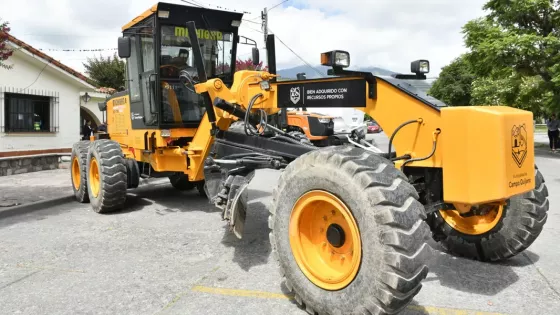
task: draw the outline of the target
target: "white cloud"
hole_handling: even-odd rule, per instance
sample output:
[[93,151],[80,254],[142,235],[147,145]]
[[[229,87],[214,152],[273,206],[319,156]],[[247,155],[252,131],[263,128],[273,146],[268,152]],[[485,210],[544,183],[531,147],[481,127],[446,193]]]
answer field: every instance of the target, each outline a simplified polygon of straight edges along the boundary
[[[353,66],[375,66],[395,71],[408,72],[410,61],[421,58],[430,59],[432,67],[432,75],[437,75],[441,68],[465,50],[462,43],[461,27],[469,20],[481,16],[484,0],[299,0],[290,0],[284,4],[271,10],[269,14],[269,28],[285,43],[310,64],[319,64],[319,53],[334,49],[343,49],[351,52]],[[49,49],[68,49],[114,48],[122,26],[157,2],[153,0],[139,0],[127,2],[116,0],[19,0],[3,3],[0,18],[11,22],[12,32],[15,36],[38,48]],[[260,12],[265,6],[272,7],[281,0],[239,0],[235,3],[229,0],[195,0],[195,2],[214,7],[218,6],[253,13],[245,16],[246,21],[241,25],[240,33],[255,40],[263,46],[263,35],[260,31]],[[111,55],[113,51],[99,52],[46,52],[53,57],[82,72],[84,59],[96,54]],[[279,69],[304,64],[277,40],[277,61]],[[248,58],[249,48],[243,47],[239,54]],[[178,0],[168,0],[174,3],[182,3]]]

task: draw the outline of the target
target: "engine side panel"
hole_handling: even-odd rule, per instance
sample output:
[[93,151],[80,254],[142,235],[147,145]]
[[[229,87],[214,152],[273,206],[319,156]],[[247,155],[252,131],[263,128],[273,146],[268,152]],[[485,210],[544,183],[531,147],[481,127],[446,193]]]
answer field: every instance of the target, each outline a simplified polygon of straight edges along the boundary
[[448,202],[458,202],[474,204],[505,198],[531,190],[535,188],[534,169],[534,155],[533,116],[531,112],[508,107],[496,106],[483,106],[479,107],[450,107],[441,109],[442,125],[441,141],[443,164],[443,177],[444,199]]

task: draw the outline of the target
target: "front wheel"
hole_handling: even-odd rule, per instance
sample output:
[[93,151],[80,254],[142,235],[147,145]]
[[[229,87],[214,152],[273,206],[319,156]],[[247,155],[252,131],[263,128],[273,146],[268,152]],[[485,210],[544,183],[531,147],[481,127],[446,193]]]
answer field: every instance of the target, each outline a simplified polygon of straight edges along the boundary
[[347,146],[337,146],[313,151],[298,158],[286,168],[273,195],[273,203],[269,215],[270,241],[287,288],[294,293],[296,301],[312,314],[394,314],[405,308],[419,291],[428,272],[427,261],[430,254],[430,248],[426,241],[429,237],[429,229],[424,221],[425,217],[423,206],[417,200],[418,194],[403,174],[386,159],[358,148]]
[[125,161],[120,144],[111,140],[103,139],[94,141],[89,149],[87,162],[88,184],[88,194],[92,208],[96,213],[106,213],[115,211],[121,209],[125,203],[127,190],[127,170],[125,165]]
[[536,185],[534,190],[511,198],[505,205],[495,207],[484,214],[466,217],[460,216],[458,212],[451,210],[439,211],[430,215],[429,221],[435,240],[440,242],[448,252],[457,256],[484,261],[498,261],[510,258],[520,253],[529,247],[540,234],[547,219],[547,212],[549,208],[548,193],[543,176],[536,167],[535,172]]

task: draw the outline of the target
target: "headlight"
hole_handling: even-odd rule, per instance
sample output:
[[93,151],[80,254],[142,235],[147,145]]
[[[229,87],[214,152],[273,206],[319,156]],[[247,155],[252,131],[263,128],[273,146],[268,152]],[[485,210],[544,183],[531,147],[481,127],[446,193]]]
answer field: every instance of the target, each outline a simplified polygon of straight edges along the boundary
[[411,63],[411,72],[414,73],[418,74],[423,73],[421,74],[429,73],[430,68],[428,60],[416,60]]
[[335,50],[334,51],[326,52],[321,54],[321,65],[345,68],[350,66],[350,57],[349,53],[345,51]]
[[260,81],[260,86],[262,90],[266,90],[266,91],[270,90],[270,85],[269,81],[263,80],[264,81]]
[[332,120],[329,118],[318,118],[318,119],[320,123],[324,123],[325,124],[330,122]]

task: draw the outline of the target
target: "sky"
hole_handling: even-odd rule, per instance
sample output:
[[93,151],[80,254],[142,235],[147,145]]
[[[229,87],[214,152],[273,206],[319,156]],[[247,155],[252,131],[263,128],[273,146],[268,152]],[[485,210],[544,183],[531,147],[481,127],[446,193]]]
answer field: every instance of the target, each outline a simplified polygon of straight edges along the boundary
[[[269,31],[277,36],[276,46],[277,68],[282,69],[306,64],[318,65],[322,52],[338,49],[349,51],[353,68],[373,66],[404,73],[410,72],[410,62],[419,59],[429,59],[431,66],[429,77],[436,77],[443,67],[466,50],[463,44],[462,26],[470,20],[482,16],[484,0],[286,0],[188,0],[196,5],[212,8],[224,8],[246,13],[239,34],[256,40],[260,47],[264,49],[264,37],[261,30],[261,12],[265,6],[269,9]],[[87,57],[113,55],[114,50],[98,52],[68,52],[47,50],[79,49],[115,49],[123,25],[155,4],[154,0],[20,0],[3,2],[0,19],[10,22],[13,35],[36,48],[41,48],[50,56],[79,71],[84,72],[83,64]],[[246,58],[250,57],[250,48],[246,46],[237,54]],[[179,0],[166,0],[171,3],[186,4]],[[265,55],[265,51],[261,49],[261,60]],[[287,47],[291,48],[296,54],[292,53]]]

